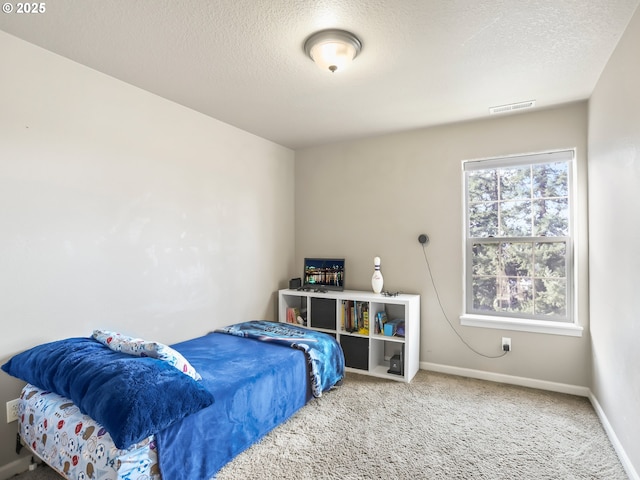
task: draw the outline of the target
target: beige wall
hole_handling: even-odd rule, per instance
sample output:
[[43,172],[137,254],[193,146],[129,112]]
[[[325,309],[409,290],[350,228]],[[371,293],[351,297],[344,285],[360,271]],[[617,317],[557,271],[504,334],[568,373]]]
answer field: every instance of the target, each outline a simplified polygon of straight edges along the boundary
[[590,298],[593,346],[593,367],[592,390],[636,473],[634,478],[640,478],[640,348],[638,344],[640,337],[639,302],[640,284],[640,67],[637,50],[640,45],[640,10],[637,10],[601,76],[589,103],[589,157],[590,253]]
[[[294,260],[293,200],[294,152],[115,80],[0,32],[0,220],[0,318],[4,329],[0,338],[0,361],[34,344],[69,336],[87,336],[96,328],[111,328],[170,344],[232,322],[258,318],[275,319],[275,292],[284,285]],[[16,423],[5,425],[3,412],[0,423],[0,469],[18,458],[14,453]],[[22,384],[0,371],[0,405],[17,396]]]
[[[586,183],[587,103],[583,102],[552,109],[437,127],[296,151],[296,272],[301,272],[304,256],[344,256],[346,260],[346,288],[369,290],[374,256],[380,256],[386,290],[422,294],[421,343],[421,362],[540,380],[587,388],[590,377],[590,343],[588,333]],[[463,226],[461,161],[469,159],[573,147],[577,148],[579,193],[578,214],[580,284],[579,323],[587,328],[582,338],[459,326],[463,306],[462,230]],[[454,334],[442,315],[429,279],[422,250],[416,238],[423,232],[430,236],[427,254],[446,314],[463,337],[476,349],[487,355],[499,355],[502,335],[512,337],[513,352],[501,359],[487,359],[469,351]]]

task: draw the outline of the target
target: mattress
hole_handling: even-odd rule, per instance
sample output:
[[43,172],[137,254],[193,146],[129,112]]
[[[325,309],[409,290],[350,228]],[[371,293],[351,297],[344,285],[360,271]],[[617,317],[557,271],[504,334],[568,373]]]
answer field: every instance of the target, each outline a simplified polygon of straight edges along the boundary
[[155,437],[151,436],[125,449],[116,448],[110,436],[103,427],[88,416],[83,414],[70,400],[55,393],[42,390],[28,383],[22,390],[19,406],[19,433],[24,443],[47,464],[69,479],[121,480],[160,480]]

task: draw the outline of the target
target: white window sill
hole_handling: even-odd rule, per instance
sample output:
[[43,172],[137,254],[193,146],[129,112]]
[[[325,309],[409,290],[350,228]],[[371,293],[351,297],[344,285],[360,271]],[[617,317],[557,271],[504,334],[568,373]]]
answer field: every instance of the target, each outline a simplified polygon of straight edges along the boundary
[[559,322],[543,321],[479,315],[473,315],[467,314],[460,317],[461,325],[466,326],[510,330],[559,335],[581,337],[583,332],[583,327],[570,322]]

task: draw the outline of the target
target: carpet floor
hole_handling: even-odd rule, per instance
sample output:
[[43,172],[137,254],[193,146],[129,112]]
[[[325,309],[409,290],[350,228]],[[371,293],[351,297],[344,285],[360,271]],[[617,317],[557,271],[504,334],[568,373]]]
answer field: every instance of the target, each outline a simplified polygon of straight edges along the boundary
[[[424,371],[419,371],[410,385],[349,373],[342,386],[312,401],[283,425],[277,428],[221,470],[216,480],[263,479],[334,479],[339,480],[390,479],[536,479],[589,479],[624,480],[628,478],[590,402],[585,398]],[[34,471],[15,476],[15,480],[60,480],[56,473],[40,466]]]

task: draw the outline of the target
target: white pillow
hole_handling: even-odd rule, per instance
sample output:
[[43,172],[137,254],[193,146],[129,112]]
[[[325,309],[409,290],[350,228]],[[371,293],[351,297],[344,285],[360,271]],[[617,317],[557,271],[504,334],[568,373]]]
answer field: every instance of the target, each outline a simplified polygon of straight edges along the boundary
[[201,380],[201,377],[195,369],[180,353],[168,346],[161,343],[148,341],[140,338],[136,338],[110,331],[97,329],[93,332],[92,337],[112,350],[135,356],[155,358],[164,361],[168,363],[195,380]]

